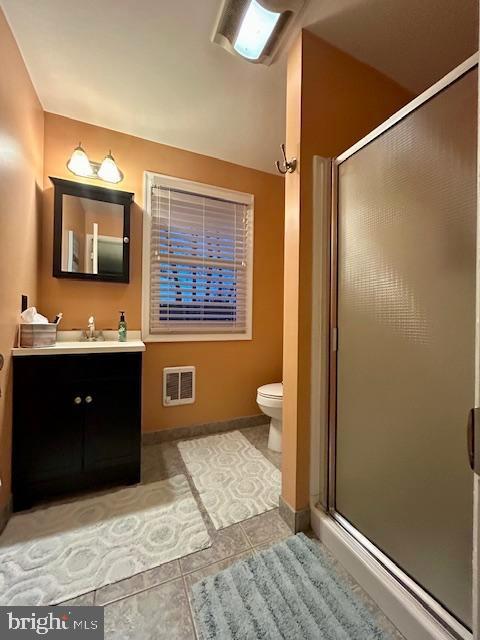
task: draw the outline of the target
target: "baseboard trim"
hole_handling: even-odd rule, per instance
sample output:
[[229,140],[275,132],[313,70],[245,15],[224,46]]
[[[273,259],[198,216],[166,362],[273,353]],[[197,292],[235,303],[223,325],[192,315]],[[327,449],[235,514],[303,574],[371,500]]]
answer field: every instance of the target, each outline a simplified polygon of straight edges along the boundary
[[469,639],[473,637],[465,630],[456,635],[451,635],[438,620],[374,558],[346,531],[330,516],[315,506],[311,507],[311,521],[312,527],[317,536],[341,563],[345,568],[375,601],[391,621],[408,640],[448,640]]
[[262,414],[252,416],[240,417],[224,421],[213,422],[184,427],[147,432],[142,433],[142,444],[146,445],[157,444],[170,441],[214,434],[260,425],[268,423],[268,417]]
[[304,532],[310,530],[310,509],[308,508],[296,511],[280,496],[279,499],[279,513],[290,529],[295,533]]
[[5,505],[0,508],[0,534],[2,533],[6,526],[12,514],[12,496],[10,495]]

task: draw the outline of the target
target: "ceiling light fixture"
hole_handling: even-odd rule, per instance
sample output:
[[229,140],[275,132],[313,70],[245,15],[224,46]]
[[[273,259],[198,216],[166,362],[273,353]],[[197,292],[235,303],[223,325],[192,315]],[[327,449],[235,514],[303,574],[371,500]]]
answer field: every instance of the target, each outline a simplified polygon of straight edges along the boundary
[[286,41],[288,33],[292,31],[307,0],[223,0],[212,41],[218,44],[232,53],[236,54],[253,63],[271,64],[282,45]]
[[67,163],[67,167],[69,171],[78,176],[87,178],[98,179],[115,184],[120,182],[125,177],[116,164],[111,152],[111,150],[101,163],[90,161],[80,142],[74,150],[70,158]]
[[263,7],[256,0],[252,0],[245,14],[233,48],[242,56],[251,60],[258,60],[275,28],[275,27],[282,13],[269,11]]

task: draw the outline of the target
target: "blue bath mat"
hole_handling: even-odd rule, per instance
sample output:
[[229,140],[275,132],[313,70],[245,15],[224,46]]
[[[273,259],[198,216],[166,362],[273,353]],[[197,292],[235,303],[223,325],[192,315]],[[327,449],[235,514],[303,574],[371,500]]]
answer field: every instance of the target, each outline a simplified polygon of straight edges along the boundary
[[392,637],[379,626],[365,604],[340,577],[321,548],[302,533],[288,539],[259,554],[238,562],[220,573],[208,577],[193,586],[193,608],[202,640],[386,640]]

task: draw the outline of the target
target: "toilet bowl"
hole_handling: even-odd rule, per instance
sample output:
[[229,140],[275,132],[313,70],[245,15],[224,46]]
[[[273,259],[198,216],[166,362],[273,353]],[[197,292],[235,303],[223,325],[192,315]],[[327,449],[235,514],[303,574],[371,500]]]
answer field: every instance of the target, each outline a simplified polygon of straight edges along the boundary
[[283,383],[275,383],[262,386],[257,389],[257,403],[262,412],[270,418],[270,427],[268,445],[269,449],[280,453],[282,449],[282,417],[283,395]]

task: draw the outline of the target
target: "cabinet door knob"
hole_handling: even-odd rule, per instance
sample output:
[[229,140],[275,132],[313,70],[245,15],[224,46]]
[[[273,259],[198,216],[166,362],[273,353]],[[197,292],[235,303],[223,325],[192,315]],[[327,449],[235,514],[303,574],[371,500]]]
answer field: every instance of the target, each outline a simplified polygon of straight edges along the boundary
[[88,404],[90,404],[93,400],[92,396],[88,395],[85,398],[85,402]]
[[78,396],[74,398],[74,403],[78,405],[81,404],[82,400],[80,396]]

